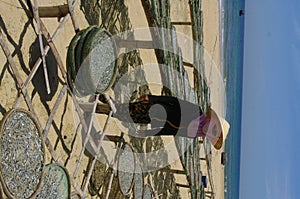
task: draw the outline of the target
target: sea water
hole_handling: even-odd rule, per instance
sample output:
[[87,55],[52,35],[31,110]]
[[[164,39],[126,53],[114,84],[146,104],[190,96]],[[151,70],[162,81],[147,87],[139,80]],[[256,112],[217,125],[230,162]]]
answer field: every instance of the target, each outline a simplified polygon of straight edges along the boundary
[[226,95],[227,101],[226,116],[226,120],[230,123],[231,127],[225,143],[225,149],[227,161],[225,167],[225,199],[234,199],[239,197],[239,187],[240,165],[240,155],[241,133],[242,89],[243,55],[244,31],[244,16],[245,0],[220,0],[221,34],[221,38],[222,48],[221,52],[222,56],[222,72],[224,80],[226,84]]

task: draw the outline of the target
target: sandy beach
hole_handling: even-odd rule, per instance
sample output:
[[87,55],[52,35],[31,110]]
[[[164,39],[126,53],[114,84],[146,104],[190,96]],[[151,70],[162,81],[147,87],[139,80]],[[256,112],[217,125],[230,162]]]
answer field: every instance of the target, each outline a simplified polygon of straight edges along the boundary
[[[21,79],[24,83],[40,54],[35,22],[29,19],[24,11],[27,7],[24,1],[14,0],[10,1],[0,1],[0,28],[20,74]],[[45,163],[60,160],[67,170],[73,176],[79,158],[84,137],[81,136],[82,126],[78,125],[78,119],[70,94],[61,96],[62,97],[49,129],[48,138],[55,152],[55,158],[47,149]],[[219,10],[218,0],[203,0],[202,5],[204,25],[203,29],[205,66],[205,73],[211,94],[211,104],[214,110],[221,116],[225,117],[224,87],[221,77],[220,49]],[[56,62],[52,51],[46,56],[47,62],[51,93],[47,94],[45,89],[43,72],[41,67],[28,86],[28,94],[43,130],[47,126],[47,122],[63,87],[64,78]],[[144,31],[135,31],[134,36],[136,40],[151,40],[151,34],[147,29],[148,25],[141,1],[131,0],[125,0],[115,4],[116,10],[120,10],[119,14],[115,24],[111,27],[110,31],[142,29]],[[145,184],[149,184],[153,187],[156,198],[190,198],[190,191],[185,187],[176,186],[176,184],[187,185],[186,175],[176,174],[168,174],[153,171],[145,175]],[[0,49],[0,91],[1,95],[0,104],[0,119],[14,106],[18,95],[18,90],[4,52]],[[224,199],[224,167],[221,163],[221,154],[224,149],[216,150],[212,147],[212,151],[208,155],[211,159],[211,167],[207,169],[205,161],[201,161],[201,173],[211,179],[205,191],[209,192],[213,189],[216,199]],[[142,60],[145,76],[152,94],[161,94],[161,80],[158,67],[151,67],[157,64],[154,50],[141,50],[137,54],[133,54],[128,60],[138,57]],[[176,150],[173,138],[167,137],[139,140],[125,136],[126,141],[132,145],[135,150],[141,148],[141,153],[165,147],[161,154],[153,154],[159,162],[160,155],[167,156],[169,160],[173,160],[172,156]],[[98,24],[105,19],[97,9],[93,9],[79,2],[74,11],[80,29],[84,29],[91,23]],[[68,46],[75,33],[71,19],[69,19],[55,39],[54,43],[65,67]],[[170,0],[170,15],[172,21],[190,22],[188,0]],[[97,190],[107,194],[107,189],[103,188],[110,176],[109,172],[97,172],[95,168],[91,178],[94,186],[89,185],[86,191],[88,193],[87,198],[102,198],[92,193]],[[193,60],[191,51],[184,38],[191,38],[192,34],[190,26],[179,25],[175,27],[181,38],[178,42],[185,61]],[[91,161],[86,153],[82,158],[80,167],[74,181],[71,191],[75,192],[74,186],[81,186]],[[110,135],[120,135],[121,131],[128,133],[128,129],[113,119],[107,129]],[[58,26],[62,19],[52,18],[42,19],[51,36]],[[107,153],[107,162],[111,163],[114,157],[115,147],[114,143],[105,143],[104,149],[112,153]],[[183,170],[180,159],[161,164],[171,163],[168,168],[174,170]],[[58,0],[39,0],[39,4],[43,6],[51,6],[63,4]],[[96,115],[99,129],[103,129],[107,116]],[[127,198],[118,190],[111,190],[112,198]],[[186,66],[190,82],[193,83],[192,70]],[[100,161],[94,167],[108,169],[109,165],[104,165]],[[23,98],[18,108],[28,109]],[[206,157],[203,147],[201,147],[201,159]],[[138,61],[133,61],[128,70],[134,65],[138,65]],[[117,182],[113,181],[113,188],[119,188]],[[113,90],[107,92],[114,97]],[[103,9],[112,5],[103,5]],[[170,190],[175,190],[172,194]]]

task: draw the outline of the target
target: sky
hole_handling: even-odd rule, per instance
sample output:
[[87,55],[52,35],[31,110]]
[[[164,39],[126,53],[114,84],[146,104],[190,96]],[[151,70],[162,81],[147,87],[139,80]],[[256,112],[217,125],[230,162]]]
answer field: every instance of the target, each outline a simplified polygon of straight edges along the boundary
[[246,0],[245,11],[245,28],[243,82],[241,159],[240,182],[240,199],[290,199],[299,198],[300,194],[300,75],[300,0]]

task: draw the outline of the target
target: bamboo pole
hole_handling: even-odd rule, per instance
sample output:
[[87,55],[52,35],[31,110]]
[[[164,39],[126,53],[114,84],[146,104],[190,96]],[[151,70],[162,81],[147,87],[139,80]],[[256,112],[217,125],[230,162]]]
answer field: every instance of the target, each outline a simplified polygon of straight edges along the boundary
[[[88,130],[87,124],[86,123],[84,119],[80,110],[80,106],[76,99],[76,98],[70,89],[69,87],[68,90],[68,91],[71,96],[72,99],[75,107],[75,109],[79,118],[80,122],[80,124],[81,124],[84,131],[87,132]],[[97,147],[93,140],[92,139],[88,140],[90,141],[91,147],[92,147],[95,152],[97,148]],[[91,110],[90,112],[92,112]]]
[[183,65],[189,67],[194,68],[194,65],[191,63],[184,61],[183,60]]
[[34,0],[33,10],[34,14],[34,17],[37,24],[38,33],[38,37],[40,46],[40,50],[42,58],[44,74],[45,81],[46,85],[47,93],[50,94],[51,92],[49,83],[48,74],[46,63],[43,41],[42,37],[40,21],[38,10],[38,4],[37,0]]
[[[35,63],[32,70],[31,71],[23,86],[25,88],[27,88],[29,83],[30,83],[38,68],[42,61],[41,57],[39,57]],[[64,26],[70,17],[68,14],[67,16],[65,16],[63,20],[57,28],[53,34],[51,38],[52,38],[51,41],[52,42],[55,40],[63,26]],[[47,55],[50,49],[50,47],[48,43],[47,44],[44,49],[45,49],[45,54]],[[48,39],[46,38],[48,41],[49,39],[48,37]]]
[[[65,71],[63,62],[60,56],[56,47],[53,42],[53,40],[50,35],[45,25],[41,22],[40,25],[41,25],[41,29],[42,33],[46,39],[48,44],[49,45],[56,60],[61,72],[63,77],[65,81],[66,82],[67,82],[66,71]],[[61,28],[63,27],[58,27]]]
[[[104,94],[104,96],[108,102],[108,103],[111,107],[111,110],[109,114],[105,124],[104,127],[103,132],[102,132],[100,140],[97,148],[96,155],[95,155],[90,168],[89,171],[84,188],[83,189],[83,193],[85,193],[87,189],[90,177],[91,177],[94,166],[98,157],[99,157],[101,148],[102,147],[102,143],[106,135],[108,125],[113,113],[117,112],[116,111],[115,107],[110,97],[106,94]],[[120,142],[122,140],[123,134],[121,134]]]
[[69,9],[68,4],[63,4],[65,5],[53,6],[41,7],[41,5],[38,9],[39,13],[39,17],[42,18],[60,18],[64,17],[69,13]]
[[120,141],[118,145],[117,150],[115,155],[114,160],[111,166],[112,168],[112,174],[111,174],[109,183],[108,188],[106,195],[106,197],[104,198],[109,199],[109,196],[111,189],[114,175],[117,173],[115,173],[116,167],[115,169],[117,162],[117,161],[121,151],[120,149],[123,142],[122,143],[123,137],[124,134],[122,133],[120,137],[121,137]]
[[46,125],[44,129],[44,134],[43,132],[44,139],[47,137],[49,130],[57,110],[59,106],[61,101],[67,90],[67,87],[68,86],[64,85],[61,90],[56,101],[54,106],[47,121]]
[[[152,14],[151,7],[149,0],[141,0],[144,11],[149,25],[152,38],[152,40],[159,43],[157,44],[161,46],[161,41],[159,33],[158,26],[155,19],[154,18]],[[163,53],[160,47],[159,49],[155,49],[155,53],[157,58],[158,63],[160,64],[164,64],[163,60]],[[164,76],[164,74],[161,75]],[[164,79],[164,77],[161,78]]]
[[73,0],[69,0],[67,1],[69,9],[69,13],[70,13],[74,29],[76,33],[80,31],[79,28],[79,27],[76,17],[75,18],[74,8],[77,4],[78,0],[75,0],[73,4],[72,1]]
[[188,26],[192,25],[192,22],[183,22],[178,21],[174,22],[171,22],[171,25],[184,25]]
[[[37,116],[32,105],[31,99],[30,98],[28,94],[26,89],[22,88],[24,83],[23,82],[20,76],[20,74],[14,61],[11,53],[3,37],[3,35],[1,29],[0,30],[0,44],[9,63],[12,69],[14,77],[15,77],[19,88],[25,99],[25,101],[29,109],[33,115],[37,118]],[[14,108],[16,108],[19,106],[14,105]],[[39,124],[41,127],[40,123]]]
[[161,169],[160,170],[160,171],[173,173],[174,174],[180,174],[185,175],[186,174],[184,170],[180,170],[167,168],[163,168]]
[[103,132],[102,132],[100,140],[97,148],[96,155],[93,159],[92,163],[90,168],[86,179],[85,186],[83,188],[83,193],[85,193],[87,189],[90,177],[91,177],[93,169],[95,165],[97,159],[100,155],[100,151],[102,146],[102,142],[103,142],[105,135],[106,137],[107,128],[109,124],[109,122],[111,118],[113,111],[110,111],[110,112],[107,119],[105,124],[104,127]]
[[118,47],[123,48],[121,47],[128,48],[134,48],[151,49],[155,49],[160,47],[155,45],[157,44],[156,43],[152,41],[148,41],[132,40],[121,40],[117,41],[117,43]]
[[20,79],[20,75],[16,65],[12,57],[12,54],[11,54],[9,49],[3,37],[3,34],[0,28],[0,44],[8,61],[8,62],[10,65],[17,81],[18,86],[21,88],[22,88],[23,82],[21,78]]
[[92,128],[93,121],[95,114],[95,112],[99,96],[99,94],[95,96],[93,107],[91,118],[90,120],[88,129],[86,137],[84,141],[83,147],[82,147],[78,161],[77,165],[75,169],[73,177],[76,178],[76,177],[78,173],[79,168],[81,164],[81,162],[84,152],[85,149],[88,141],[89,141],[90,137],[90,133]]
[[[25,81],[24,85],[23,83],[21,89],[27,89],[28,86],[35,74],[38,69],[38,68],[42,62],[42,58],[40,56],[35,63],[30,73]],[[68,14],[63,20],[55,31],[52,37],[52,41],[54,41],[58,35],[63,26],[65,25],[68,20],[70,16]],[[48,43],[45,47],[45,54],[47,55],[50,49],[50,47]],[[21,101],[21,97],[20,97],[16,100],[15,107],[19,107],[18,106]]]
[[188,185],[177,183],[176,182],[176,186],[184,188],[190,188],[190,186]]

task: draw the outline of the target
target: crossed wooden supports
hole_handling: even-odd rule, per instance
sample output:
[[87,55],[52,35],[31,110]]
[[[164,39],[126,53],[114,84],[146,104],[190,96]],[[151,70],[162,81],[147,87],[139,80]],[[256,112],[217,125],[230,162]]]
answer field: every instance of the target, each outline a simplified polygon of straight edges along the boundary
[[[85,122],[82,111],[76,98],[71,91],[67,83],[65,67],[56,47],[53,42],[56,38],[60,31],[71,17],[75,32],[79,32],[78,24],[74,12],[74,8],[77,4],[77,0],[73,2],[71,0],[67,0],[67,4],[50,7],[39,7],[37,1],[35,0],[33,5],[30,1],[29,10],[31,10],[31,15],[35,20],[37,25],[41,56],[36,61],[28,77],[23,81],[21,77],[17,66],[0,29],[0,45],[5,55],[12,70],[12,74],[16,80],[20,95],[15,102],[13,108],[18,108],[23,99],[24,99],[30,111],[36,119],[39,127],[43,130],[43,135],[44,141],[54,161],[64,166],[64,164],[55,151],[50,141],[47,136],[55,115],[62,100],[65,94],[69,93],[71,96],[80,120],[82,126],[87,135],[84,145],[81,152],[77,167],[79,168],[86,143],[89,142],[96,152],[97,157],[100,153],[101,145],[110,118],[113,112],[113,108],[108,118],[101,137],[101,140],[97,146],[90,137],[92,118],[88,124]],[[51,112],[44,128],[42,126],[38,116],[35,111],[31,100],[27,91],[28,86],[35,75],[42,62],[44,71],[47,92],[50,93],[50,85],[47,74],[46,56],[50,49],[54,56],[59,67],[62,76],[65,82],[62,87]],[[53,35],[51,36],[41,19],[44,17],[54,17],[63,18]],[[93,168],[90,168],[84,185],[81,189],[76,181],[77,169],[74,175],[70,176],[70,180],[77,193],[82,197],[84,197]],[[42,38],[44,36],[47,42],[45,47]],[[93,104],[97,104],[98,100],[96,95]],[[96,157],[95,157],[93,161],[93,166],[95,163]],[[106,95],[107,99],[111,99]]]

